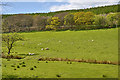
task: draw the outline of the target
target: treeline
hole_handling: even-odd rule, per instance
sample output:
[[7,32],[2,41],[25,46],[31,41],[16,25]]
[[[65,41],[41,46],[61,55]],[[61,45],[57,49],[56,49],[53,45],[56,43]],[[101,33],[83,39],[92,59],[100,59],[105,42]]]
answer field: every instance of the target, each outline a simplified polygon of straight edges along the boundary
[[[120,4],[116,5],[114,5],[106,6],[96,7],[84,9],[80,9],[76,10],[78,9],[74,10],[70,10],[60,11],[45,13],[30,13],[25,15],[34,15],[47,16],[53,16],[57,14],[66,12],[69,13],[82,12],[93,12],[95,14],[107,14],[111,12],[114,12],[112,13],[116,12],[120,12]],[[2,16],[4,17],[2,18],[5,18],[9,16],[18,15],[16,14],[7,14]],[[22,15],[22,14],[21,13],[21,15]]]
[[109,28],[116,27],[120,26],[120,13],[118,12],[116,13],[102,14],[97,15],[92,12],[79,12],[71,13],[66,12],[62,13],[59,13],[53,16],[48,16],[32,15],[17,15],[9,16],[3,19],[3,23],[2,26],[3,32],[17,32],[28,31],[32,31],[49,30],[79,30],[94,29]]

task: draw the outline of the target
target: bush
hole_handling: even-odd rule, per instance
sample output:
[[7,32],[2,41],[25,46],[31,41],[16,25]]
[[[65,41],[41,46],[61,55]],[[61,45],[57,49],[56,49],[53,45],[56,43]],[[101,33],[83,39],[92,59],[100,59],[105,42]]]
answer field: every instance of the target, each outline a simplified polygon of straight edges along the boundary
[[30,70],[34,70],[33,66],[31,69],[30,67]]
[[11,65],[11,67],[15,67],[15,65]]
[[17,67],[18,68],[20,68],[19,64]]
[[61,75],[59,74],[55,75],[58,77],[61,77]]
[[37,68],[35,65],[34,68]]
[[26,67],[26,65],[22,65],[22,67]]
[[15,68],[14,70],[16,70]]

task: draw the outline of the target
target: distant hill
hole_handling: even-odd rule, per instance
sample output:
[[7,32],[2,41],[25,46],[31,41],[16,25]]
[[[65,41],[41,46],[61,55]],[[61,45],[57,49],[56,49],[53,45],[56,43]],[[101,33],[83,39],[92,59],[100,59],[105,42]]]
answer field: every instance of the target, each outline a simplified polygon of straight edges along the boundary
[[[59,13],[68,12],[72,13],[77,12],[81,12],[82,11],[86,12],[90,11],[96,14],[106,14],[112,12],[120,12],[120,4],[116,5],[112,5],[106,6],[97,7],[82,9],[78,9],[74,10],[76,9],[72,10],[68,10],[60,11],[45,13],[28,13],[24,15],[35,15],[48,16],[53,16]],[[21,15],[19,14],[3,14],[3,18],[7,17],[8,16],[17,15]],[[25,14],[20,14],[23,15]]]

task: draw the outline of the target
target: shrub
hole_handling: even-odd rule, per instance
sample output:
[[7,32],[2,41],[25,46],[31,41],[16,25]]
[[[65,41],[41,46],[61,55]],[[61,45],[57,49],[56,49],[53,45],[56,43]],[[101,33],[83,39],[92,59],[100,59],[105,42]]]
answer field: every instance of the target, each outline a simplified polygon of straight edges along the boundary
[[22,63],[19,63],[19,65],[22,65]]
[[34,70],[33,66],[31,69],[30,67],[30,70]]
[[22,67],[26,67],[26,65],[22,65]]
[[22,62],[22,64],[25,64],[25,62]]
[[15,68],[14,70],[16,70]]
[[20,68],[19,64],[17,67],[18,68]]
[[61,77],[61,75],[59,74],[55,75],[58,77]]
[[71,64],[72,64],[71,60],[70,63]]
[[11,65],[11,67],[15,67],[15,65]]
[[37,68],[35,65],[34,68]]
[[45,62],[48,63],[48,61]]
[[7,61],[10,61],[10,59],[7,59]]

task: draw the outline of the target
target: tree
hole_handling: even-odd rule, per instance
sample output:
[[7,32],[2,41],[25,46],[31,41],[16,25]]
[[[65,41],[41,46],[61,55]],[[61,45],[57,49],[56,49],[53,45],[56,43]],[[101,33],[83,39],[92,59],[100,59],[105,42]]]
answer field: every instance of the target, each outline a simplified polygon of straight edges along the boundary
[[47,24],[47,20],[49,17],[42,16],[38,15],[35,15],[33,18],[33,26],[42,28],[46,28],[45,27]]
[[94,21],[94,13],[90,12],[86,12],[84,16],[85,16],[85,24],[88,25],[92,25]]
[[59,17],[61,24],[60,22],[60,26],[63,26],[64,24],[64,17],[69,13],[67,12],[61,12],[63,13],[58,13],[55,15],[53,16],[55,17]]
[[11,33],[7,34],[3,34],[2,36],[2,40],[5,44],[8,50],[8,54],[10,54],[11,50],[13,47],[13,46],[15,43],[16,42],[20,40],[23,40],[23,37],[20,35],[16,33]]
[[53,17],[51,18],[50,18],[47,20],[48,24],[46,27],[47,28],[53,29],[57,29],[60,25],[60,19],[57,17]]
[[74,20],[76,25],[84,25],[85,23],[85,18],[84,20],[85,15],[84,17],[85,12],[77,12],[75,13],[74,14]]
[[64,25],[66,25],[73,26],[74,24],[74,15],[73,14],[69,14],[65,16],[64,19]]
[[93,24],[94,18],[94,14],[91,12],[76,12],[78,13],[74,13],[74,18],[76,25],[89,25]]
[[19,15],[8,16],[7,18],[3,19],[2,28],[4,32],[10,32],[8,33],[13,32],[19,32],[21,28],[30,27],[33,25],[33,17],[31,15],[17,14]]
[[100,15],[96,15],[94,19],[94,24],[96,25],[100,25],[104,26],[107,25],[107,21],[105,16]]
[[119,17],[118,18],[118,14],[114,13],[111,13],[107,15],[107,21],[109,25],[113,27],[115,24],[117,28],[117,26]]

